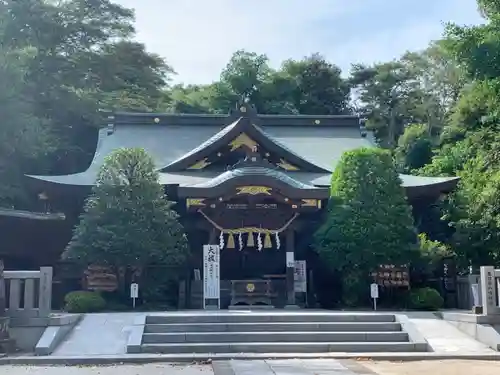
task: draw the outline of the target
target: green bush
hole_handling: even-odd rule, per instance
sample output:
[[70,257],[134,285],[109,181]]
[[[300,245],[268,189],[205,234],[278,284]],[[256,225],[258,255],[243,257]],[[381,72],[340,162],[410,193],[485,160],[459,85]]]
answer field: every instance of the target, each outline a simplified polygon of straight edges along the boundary
[[65,310],[70,313],[88,313],[101,311],[106,307],[106,302],[102,296],[98,292],[84,291],[75,291],[67,294],[64,299],[65,301]]
[[420,310],[429,310],[433,311],[442,308],[444,304],[444,299],[437,290],[432,288],[426,287],[427,288],[422,288],[411,291],[410,296],[410,303],[412,308]]

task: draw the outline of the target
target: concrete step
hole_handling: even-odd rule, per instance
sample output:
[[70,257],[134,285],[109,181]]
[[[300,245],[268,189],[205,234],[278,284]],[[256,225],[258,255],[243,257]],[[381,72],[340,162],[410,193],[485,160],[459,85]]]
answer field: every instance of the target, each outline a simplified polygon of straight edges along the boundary
[[180,313],[149,315],[146,318],[146,324],[168,324],[209,323],[252,323],[275,322],[328,322],[332,323],[351,322],[396,322],[394,314],[379,314],[361,313],[357,314],[349,313],[287,313],[255,312],[250,313],[244,312],[239,312],[193,313]]
[[209,332],[207,333],[149,333],[143,335],[143,344],[180,343],[205,343],[209,342],[218,343],[228,343],[237,342],[241,343],[258,342],[265,342],[269,343],[276,342],[315,342],[319,343],[328,342],[409,342],[408,334],[404,332],[372,332],[368,333],[364,332]]
[[383,352],[419,352],[427,350],[417,344],[406,342],[391,343],[385,342],[320,342],[263,342],[243,343],[239,342],[227,343],[220,343],[213,342],[209,343],[181,343],[159,344],[142,344],[141,349],[142,353],[170,354],[191,353],[312,353],[345,352],[356,353]]
[[148,324],[145,328],[145,333],[170,333],[181,332],[185,333],[194,332],[291,332],[300,331],[347,332],[394,332],[401,331],[401,327],[400,323],[392,322],[337,322],[333,323],[327,322],[262,322],[260,323],[182,323],[160,324]]

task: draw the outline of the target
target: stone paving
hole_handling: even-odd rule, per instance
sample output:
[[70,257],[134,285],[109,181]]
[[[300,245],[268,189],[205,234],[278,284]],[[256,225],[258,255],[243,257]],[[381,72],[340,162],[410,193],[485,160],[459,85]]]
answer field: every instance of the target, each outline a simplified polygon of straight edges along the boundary
[[430,312],[407,312],[405,314],[418,330],[425,338],[435,353],[458,354],[465,353],[470,354],[475,353],[489,354],[497,353],[486,345],[479,342],[461,331],[450,323],[440,319]]
[[5,375],[213,375],[340,375],[369,375],[376,374],[353,361],[321,360],[291,360],[272,360],[242,361],[238,360],[215,362],[211,365],[185,365],[153,364],[130,366],[126,365],[112,366],[49,367],[45,366],[0,366],[0,374]]
[[72,331],[69,335],[59,346],[52,355],[56,356],[81,356],[104,355],[117,355],[126,353],[126,346],[128,337],[135,318],[144,313],[104,313],[100,314],[87,314],[83,318]]
[[308,360],[292,359],[290,360],[270,360],[248,361],[233,360],[222,362],[215,362],[213,365],[215,375],[368,375],[374,373],[353,361],[323,360]]
[[75,367],[23,366],[0,366],[0,373],[3,375],[210,375],[214,374],[211,365],[180,365],[158,364],[149,365],[127,366],[128,365],[101,367]]

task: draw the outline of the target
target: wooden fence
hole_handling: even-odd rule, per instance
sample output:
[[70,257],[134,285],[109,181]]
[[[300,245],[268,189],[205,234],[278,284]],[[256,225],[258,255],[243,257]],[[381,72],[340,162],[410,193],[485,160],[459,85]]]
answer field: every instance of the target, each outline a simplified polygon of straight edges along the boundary
[[38,271],[4,271],[4,277],[6,286],[6,315],[12,318],[25,317],[48,317],[51,312],[52,286],[52,280],[53,272],[52,267],[43,267]]

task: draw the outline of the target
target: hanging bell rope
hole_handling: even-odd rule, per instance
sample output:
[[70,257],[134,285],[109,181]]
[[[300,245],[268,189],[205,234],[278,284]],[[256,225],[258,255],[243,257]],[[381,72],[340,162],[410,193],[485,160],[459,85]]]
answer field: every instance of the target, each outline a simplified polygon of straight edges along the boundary
[[277,232],[276,231],[275,236],[276,248],[279,249],[280,249],[281,244],[280,241],[279,233]]
[[257,247],[258,251],[262,251],[263,244],[262,243],[261,233],[259,232],[257,236]]

